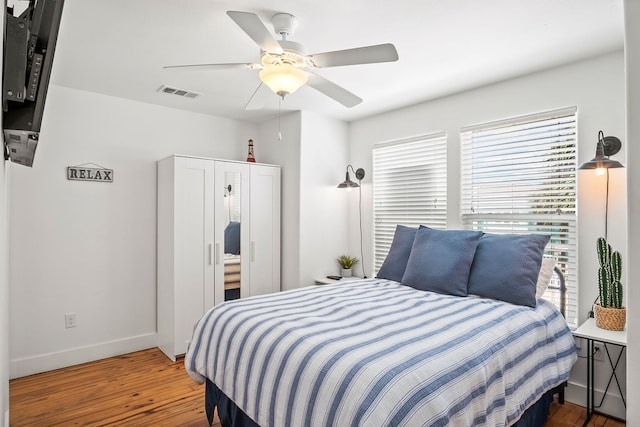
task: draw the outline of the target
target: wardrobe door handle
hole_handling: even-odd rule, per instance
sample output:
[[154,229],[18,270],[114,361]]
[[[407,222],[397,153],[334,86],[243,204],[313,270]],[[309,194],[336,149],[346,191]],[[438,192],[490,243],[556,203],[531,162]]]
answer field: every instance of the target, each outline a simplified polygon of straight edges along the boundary
[[251,241],[250,246],[250,260],[251,262],[255,261],[255,241]]
[[216,265],[219,265],[220,263],[220,255],[221,245],[220,243],[216,243],[215,248],[215,261]]

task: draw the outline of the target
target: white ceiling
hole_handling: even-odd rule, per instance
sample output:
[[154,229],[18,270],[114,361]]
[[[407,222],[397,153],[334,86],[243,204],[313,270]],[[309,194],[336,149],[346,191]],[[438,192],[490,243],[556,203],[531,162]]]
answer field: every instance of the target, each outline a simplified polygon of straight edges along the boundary
[[[263,109],[248,111],[243,108],[259,84],[258,70],[230,70],[177,73],[161,69],[165,65],[229,62],[258,62],[259,48],[226,14],[227,10],[249,11],[259,15],[268,28],[272,29],[270,18],[276,11],[294,14],[299,22],[296,33],[288,38],[305,45],[310,54],[389,42],[396,46],[399,56],[398,62],[319,69],[318,73],[361,97],[365,101],[353,108],[347,108],[309,87],[303,87],[280,103],[282,111],[306,110],[348,121],[607,52],[623,49],[623,11],[622,0],[227,0],[65,0],[51,83],[57,85],[212,115],[258,122],[277,115],[279,97],[268,91]],[[200,98],[189,99],[157,92],[163,84],[200,93]]]

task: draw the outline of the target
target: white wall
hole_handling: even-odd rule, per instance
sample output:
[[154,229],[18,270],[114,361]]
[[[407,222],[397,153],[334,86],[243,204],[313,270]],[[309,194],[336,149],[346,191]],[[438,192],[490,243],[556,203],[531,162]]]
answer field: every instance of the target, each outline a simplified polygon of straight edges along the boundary
[[628,170],[628,217],[630,218],[628,230],[628,256],[629,276],[635,279],[627,287],[628,300],[627,318],[628,352],[627,358],[628,366],[633,367],[627,370],[627,402],[632,402],[627,409],[627,425],[640,425],[640,406],[636,404],[640,399],[640,371],[637,367],[640,363],[640,318],[638,314],[640,306],[640,287],[637,279],[640,275],[640,221],[640,171],[638,167],[640,163],[640,99],[640,1],[634,0],[625,0],[625,48],[627,95],[626,113],[627,125],[626,140],[628,144],[627,158]]
[[[348,127],[346,123],[304,111],[302,115],[302,129],[300,167],[300,285],[313,284],[314,279],[341,273],[336,258],[348,250],[348,228],[349,211],[345,209],[346,201],[357,193],[338,189],[337,185],[343,181],[347,165],[348,145]],[[356,265],[355,274],[359,271]]]
[[[338,265],[335,258],[347,250],[347,230],[348,212],[344,209],[348,194],[335,188],[344,178],[348,149],[348,127],[345,123],[309,112],[296,112],[260,124],[260,142],[256,144],[256,154],[260,149],[258,161],[282,165],[282,289],[287,290],[313,284],[315,278],[338,273]],[[277,139],[279,128],[283,140]]]
[[[8,427],[9,417],[9,265],[7,199],[7,171],[6,164],[3,156],[0,160],[0,427]],[[0,33],[4,35],[4,24],[6,11],[4,9],[0,15]],[[5,40],[0,40],[0,46],[3,46]],[[4,137],[0,135],[0,140],[2,140],[4,146]],[[0,114],[0,129],[2,122],[2,117]],[[0,56],[0,63],[3,61]]]
[[[10,376],[15,377],[156,346],[156,161],[174,153],[240,160],[246,158],[246,140],[255,133],[256,125],[171,109],[60,87],[52,86],[49,92],[42,130],[33,168],[11,164],[10,197],[10,237],[11,259],[10,294]],[[94,163],[114,170],[114,183],[101,183],[70,181],[66,180],[66,167]],[[65,329],[64,313],[77,313],[77,328]]]
[[9,401],[9,267],[7,201],[7,170],[4,158],[0,162],[0,427],[8,427]]
[[[446,131],[448,136],[448,228],[460,228],[459,200],[460,196],[460,148],[459,131],[461,127],[539,112],[574,106],[578,107],[579,163],[591,159],[595,152],[598,132],[601,128],[606,135],[615,135],[624,139],[625,131],[624,108],[624,60],[622,51],[608,55],[507,81],[353,122],[350,129],[351,149],[351,162],[368,170],[372,167],[372,146],[377,143],[437,132]],[[579,172],[579,248],[579,319],[584,321],[597,294],[597,260],[594,249],[596,238],[604,233],[604,181],[588,171]],[[610,185],[609,240],[615,248],[624,248],[627,242],[626,185],[626,168],[612,171]],[[371,198],[371,174],[365,177],[365,228],[368,236],[365,240],[368,264],[373,265],[372,245]],[[574,368],[572,381],[582,387],[586,382],[586,368],[582,360]],[[616,403],[607,409],[619,415],[625,412],[618,400],[613,399]],[[576,402],[585,405],[583,389],[574,393]],[[353,231],[350,235],[350,250],[357,248],[358,241]],[[623,148],[616,158],[624,163],[627,144],[623,140]],[[599,381],[604,378],[606,369],[599,369]],[[597,387],[605,385],[598,381]]]

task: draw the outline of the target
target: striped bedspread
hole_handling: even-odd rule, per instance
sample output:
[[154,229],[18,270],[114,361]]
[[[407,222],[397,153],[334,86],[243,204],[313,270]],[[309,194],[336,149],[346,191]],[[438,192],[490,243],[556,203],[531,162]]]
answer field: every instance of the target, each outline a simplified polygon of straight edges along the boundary
[[547,390],[566,380],[576,359],[574,340],[562,316],[550,303],[540,300],[536,309],[473,297],[462,298],[421,291],[388,280],[367,279],[322,286],[316,286],[225,303],[213,308],[199,321],[185,359],[186,369],[194,380],[202,384],[207,377],[260,426],[510,426]]

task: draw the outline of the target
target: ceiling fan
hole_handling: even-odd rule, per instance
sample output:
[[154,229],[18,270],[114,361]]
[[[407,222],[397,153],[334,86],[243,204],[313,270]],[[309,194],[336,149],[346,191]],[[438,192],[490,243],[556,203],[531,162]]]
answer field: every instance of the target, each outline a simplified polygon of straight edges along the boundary
[[297,17],[287,13],[278,13],[272,16],[272,22],[275,32],[281,36],[281,40],[276,40],[271,34],[260,18],[255,13],[238,11],[227,11],[227,15],[261,48],[260,63],[227,63],[184,65],[165,66],[164,69],[183,70],[191,69],[210,70],[234,68],[260,70],[261,85],[265,84],[282,98],[306,84],[347,107],[354,107],[362,102],[361,98],[338,85],[311,71],[318,68],[397,61],[398,54],[393,44],[382,44],[314,54],[308,54],[303,45],[286,39],[294,33],[297,26]]

